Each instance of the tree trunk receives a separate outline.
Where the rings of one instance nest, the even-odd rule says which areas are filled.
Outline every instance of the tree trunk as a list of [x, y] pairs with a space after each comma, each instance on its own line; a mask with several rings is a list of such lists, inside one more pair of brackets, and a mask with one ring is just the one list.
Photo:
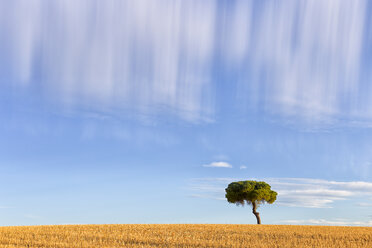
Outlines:
[[261, 224], [260, 215], [259, 217], [259, 212], [256, 211], [257, 207], [257, 205], [255, 201], [253, 202], [252, 203], [253, 209], [252, 211], [254, 215], [255, 215], [257, 220], [257, 224]]

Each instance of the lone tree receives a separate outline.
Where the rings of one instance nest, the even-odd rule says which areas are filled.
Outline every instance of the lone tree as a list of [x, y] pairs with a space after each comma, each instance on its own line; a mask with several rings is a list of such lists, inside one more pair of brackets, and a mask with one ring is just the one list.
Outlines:
[[271, 186], [265, 182], [259, 181], [239, 181], [230, 183], [226, 189], [225, 188], [227, 201], [230, 203], [233, 203], [237, 205], [244, 205], [245, 203], [252, 206], [252, 211], [255, 216], [257, 220], [257, 224], [261, 224], [260, 215], [259, 217], [259, 212], [256, 211], [259, 205], [266, 202], [272, 204], [276, 200], [277, 192], [271, 190]]

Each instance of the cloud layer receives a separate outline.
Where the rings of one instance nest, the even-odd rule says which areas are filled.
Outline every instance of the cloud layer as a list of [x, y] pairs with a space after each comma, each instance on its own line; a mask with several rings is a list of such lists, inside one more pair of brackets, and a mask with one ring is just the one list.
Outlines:
[[[171, 112], [189, 121], [208, 118], [211, 114], [212, 99], [210, 86], [211, 64], [214, 46], [214, 36], [216, 8], [214, 1], [190, 1], [184, 2], [164, 1], [150, 2], [141, 0], [137, 1], [103, 1], [90, 0], [68, 1], [61, 0], [51, 1], [39, 0], [25, 1], [1, 1], [0, 12], [2, 18], [0, 24], [0, 34], [11, 48], [9, 56], [13, 75], [20, 84], [27, 85], [37, 76], [42, 83], [41, 88], [54, 100], [58, 100], [68, 106], [86, 106], [101, 110], [120, 108], [129, 108], [144, 114], [165, 110]], [[6, 46], [0, 48], [4, 55]]]
[[[259, 17], [252, 20], [249, 41], [243, 43], [247, 46], [244, 50], [251, 66], [249, 73], [254, 73], [253, 83], [249, 83], [245, 77], [241, 77], [241, 87], [246, 89], [245, 94], [249, 93], [255, 104], [262, 103], [264, 110], [289, 117], [301, 118], [310, 122], [331, 122], [334, 118], [371, 117], [371, 108], [364, 108], [368, 101], [361, 92], [363, 88], [362, 67], [363, 54], [367, 23], [367, 1], [325, 1], [317, 0], [315, 1], [285, 1], [278, 3], [270, 0], [261, 6]], [[239, 38], [231, 41], [230, 47], [239, 46]], [[367, 94], [371, 96], [370, 88]]]
[[203, 167], [210, 167], [225, 168], [232, 168], [232, 165], [226, 162], [213, 162], [209, 164], [204, 164]]
[[[353, 182], [341, 182], [316, 179], [298, 178], [268, 178], [266, 179], [260, 179], [269, 183], [272, 187], [272, 189], [278, 192], [276, 204], [292, 207], [319, 208], [332, 208], [335, 201], [341, 201], [354, 200], [359, 198], [372, 199], [372, 183], [359, 181]], [[246, 180], [248, 179], [228, 178], [201, 178], [199, 179], [193, 179], [190, 185], [194, 197], [202, 197], [225, 200], [224, 197], [226, 185], [233, 181]], [[371, 203], [360, 203], [363, 205]]]
[[[328, 123], [343, 119], [353, 119], [353, 123], [370, 122], [372, 118], [372, 89], [366, 84], [371, 78], [364, 55], [368, 52], [367, 42], [369, 35], [368, 4], [366, 0], [306, 1], [226, 1], [177, 1], [163, 0], [150, 3], [144, 0], [132, 1], [106, 1], [90, 0], [68, 1], [60, 0], [50, 1], [46, 0], [14, 1], [0, 0], [0, 51], [5, 69], [0, 72], [21, 88], [33, 85], [53, 102], [60, 102], [69, 107], [88, 107], [95, 110], [114, 111], [129, 109], [141, 114], [170, 113], [188, 121], [206, 121], [213, 119], [216, 108], [215, 102], [217, 95], [215, 65], [219, 64], [238, 79], [237, 101], [250, 108], [315, 123]], [[232, 82], [219, 82], [226, 85]]]

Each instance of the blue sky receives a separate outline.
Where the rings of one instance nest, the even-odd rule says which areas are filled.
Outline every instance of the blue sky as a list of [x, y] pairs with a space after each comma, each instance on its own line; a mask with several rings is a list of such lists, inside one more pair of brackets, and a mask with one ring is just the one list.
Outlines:
[[279, 194], [276, 204], [260, 206], [263, 224], [280, 224], [372, 225], [372, 141], [371, 41], [370, 3], [366, 1], [169, 1], [130, 1], [0, 0], [0, 225], [24, 225], [81, 223], [256, 223], [251, 210], [229, 204], [224, 198], [224, 189], [230, 181], [255, 179], [268, 181]]

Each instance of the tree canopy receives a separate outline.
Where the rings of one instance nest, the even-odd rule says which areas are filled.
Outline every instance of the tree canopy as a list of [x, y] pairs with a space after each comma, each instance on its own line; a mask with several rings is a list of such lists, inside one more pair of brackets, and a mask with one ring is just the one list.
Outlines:
[[260, 224], [261, 222], [259, 214], [256, 210], [259, 205], [266, 202], [271, 204], [275, 201], [277, 196], [277, 192], [271, 190], [271, 186], [265, 182], [261, 181], [256, 181], [249, 180], [245, 181], [241, 181], [235, 182], [230, 183], [226, 189], [225, 188], [226, 193], [226, 197], [228, 202], [240, 205], [248, 204], [253, 206], [253, 213], [257, 219], [257, 223]]

